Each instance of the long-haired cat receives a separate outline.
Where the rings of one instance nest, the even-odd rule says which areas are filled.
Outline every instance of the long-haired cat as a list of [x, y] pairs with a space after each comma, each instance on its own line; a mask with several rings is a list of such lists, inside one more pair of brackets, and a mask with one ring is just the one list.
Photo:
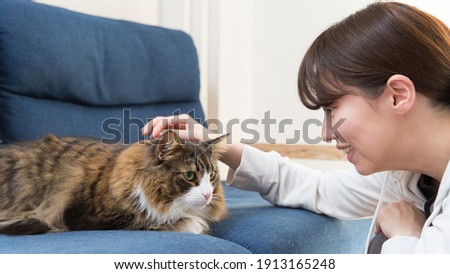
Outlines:
[[129, 146], [123, 145], [108, 145], [92, 139], [80, 138], [60, 138], [50, 135], [37, 141], [7, 145], [0, 148], [0, 233], [17, 235], [74, 230], [93, 230], [116, 229], [173, 231], [199, 233], [207, 233], [211, 223], [221, 221], [227, 214], [222, 186], [218, 175], [217, 160], [223, 147], [220, 143], [222, 137], [206, 142], [194, 143], [180, 139], [173, 131], [168, 131], [157, 140], [136, 143]]

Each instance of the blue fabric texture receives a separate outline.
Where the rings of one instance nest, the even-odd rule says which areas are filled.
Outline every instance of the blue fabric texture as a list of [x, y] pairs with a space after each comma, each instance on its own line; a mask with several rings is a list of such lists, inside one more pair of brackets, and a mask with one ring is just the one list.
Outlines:
[[[146, 122], [156, 116], [188, 113], [199, 120], [205, 120], [199, 97], [199, 70], [196, 50], [192, 40], [186, 33], [173, 30], [87, 15], [26, 0], [1, 0], [0, 5], [0, 144], [39, 138], [46, 134], [51, 133], [61, 136], [83, 136], [101, 138], [111, 142], [131, 143], [141, 138], [139, 131]], [[210, 235], [197, 235], [173, 232], [135, 231], [80, 231], [28, 236], [10, 236], [0, 235], [0, 253], [250, 253], [361, 253], [369, 220], [351, 222], [338, 220], [303, 210], [274, 207], [256, 193], [225, 187], [226, 198], [230, 213], [227, 219], [213, 226]]]
[[[20, 140], [31, 140], [51, 132], [55, 134], [112, 138], [102, 131], [102, 122], [108, 118], [122, 118], [122, 109], [130, 109], [136, 117], [145, 122], [157, 115], [170, 115], [182, 112], [195, 112], [195, 118], [202, 120], [204, 115], [199, 100], [199, 71], [197, 53], [191, 37], [183, 32], [82, 14], [46, 5], [20, 0], [5, 0], [0, 3], [0, 93], [2, 100], [0, 107], [0, 137], [5, 143]], [[138, 140], [139, 134], [129, 134], [127, 128], [120, 133], [133, 142]]]
[[237, 243], [254, 253], [274, 253], [325, 254], [336, 254], [363, 253], [366, 235], [370, 225], [370, 219], [347, 221], [316, 214], [306, 210], [278, 207], [274, 207], [268, 202], [264, 200], [256, 193], [237, 189], [225, 186], [226, 199], [230, 212], [229, 217], [213, 227], [212, 235], [224, 239]]
[[215, 237], [186, 233], [161, 232], [143, 231], [73, 231], [75, 232], [56, 233], [27, 236], [8, 236], [0, 235], [0, 254], [71, 254], [231, 254], [245, 254], [250, 252], [244, 248], [234, 243]]
[[53, 7], [26, 1], [4, 0], [0, 7], [1, 68], [0, 83], [3, 90], [14, 93], [34, 97], [65, 101], [86, 105], [104, 106], [165, 103], [178, 101], [197, 100], [199, 88], [199, 72], [196, 51], [191, 38], [183, 32], [81, 14]]
[[37, 139], [49, 133], [55, 134], [59, 136], [74, 136], [91, 137], [129, 144], [143, 138], [140, 134], [140, 129], [152, 118], [159, 115], [172, 115], [182, 113], [189, 113], [199, 120], [203, 120], [203, 113], [199, 101], [177, 102], [158, 104], [151, 104], [120, 106], [97, 107], [90, 105], [81, 105], [68, 102], [42, 99], [0, 91], [0, 126], [4, 142], [9, 143], [16, 141], [21, 141]]

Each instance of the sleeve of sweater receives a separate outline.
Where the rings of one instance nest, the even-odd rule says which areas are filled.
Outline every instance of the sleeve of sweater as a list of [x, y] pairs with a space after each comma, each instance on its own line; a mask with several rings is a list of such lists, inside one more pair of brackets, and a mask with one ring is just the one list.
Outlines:
[[[273, 204], [286, 207], [301, 208], [342, 219], [352, 219], [372, 216], [379, 198], [382, 184], [387, 172], [362, 177], [356, 170], [345, 170], [322, 173], [280, 156], [277, 152], [263, 152], [250, 146], [244, 146], [240, 167], [235, 170], [230, 169], [226, 182], [231, 186], [247, 190], [259, 192], [261, 196]], [[384, 200], [395, 200], [395, 195], [388, 186]]]

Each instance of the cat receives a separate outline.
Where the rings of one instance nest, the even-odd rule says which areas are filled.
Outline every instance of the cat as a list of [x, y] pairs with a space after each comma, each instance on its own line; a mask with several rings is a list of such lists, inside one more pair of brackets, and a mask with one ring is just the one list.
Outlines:
[[210, 225], [225, 218], [227, 213], [224, 195], [218, 171], [217, 162], [220, 154], [223, 150], [222, 140], [224, 136], [205, 142], [192, 142], [180, 139], [174, 131], [167, 131], [159, 138], [135, 143], [131, 145], [115, 144], [105, 144], [95, 139], [67, 137], [62, 138], [50, 135], [35, 141], [7, 145], [0, 148], [0, 234], [25, 235], [76, 230], [109, 230], [115, 229], [171, 231], [187, 232], [199, 234], [208, 233]]

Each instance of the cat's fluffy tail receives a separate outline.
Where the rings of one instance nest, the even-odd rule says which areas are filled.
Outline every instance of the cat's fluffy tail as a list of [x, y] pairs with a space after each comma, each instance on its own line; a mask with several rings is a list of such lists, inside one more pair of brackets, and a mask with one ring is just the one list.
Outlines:
[[17, 235], [29, 235], [42, 234], [47, 232], [51, 230], [51, 227], [47, 224], [38, 219], [34, 218], [30, 218], [26, 219], [4, 220], [0, 220], [0, 234]]

